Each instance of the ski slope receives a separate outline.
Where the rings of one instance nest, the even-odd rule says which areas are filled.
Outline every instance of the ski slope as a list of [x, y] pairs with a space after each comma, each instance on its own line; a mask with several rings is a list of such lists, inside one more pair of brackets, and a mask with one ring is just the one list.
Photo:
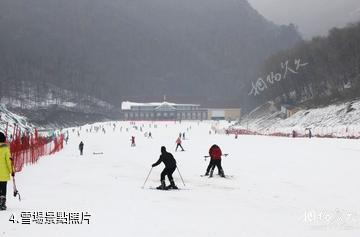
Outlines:
[[[293, 237], [350, 237], [360, 236], [360, 191], [359, 187], [360, 145], [359, 140], [286, 138], [251, 136], [241, 136], [237, 139], [232, 136], [209, 134], [212, 122], [185, 122], [179, 123], [167, 122], [150, 123], [136, 123], [137, 126], [145, 125], [142, 132], [133, 128], [129, 122], [116, 122], [117, 126], [114, 132], [110, 123], [103, 123], [106, 133], [85, 132], [91, 125], [82, 127], [78, 138], [76, 130], [69, 129], [70, 139], [64, 150], [53, 156], [42, 158], [38, 164], [27, 167], [20, 173], [16, 175], [16, 182], [23, 199], [21, 202], [11, 196], [12, 184], [8, 183], [8, 210], [0, 213], [0, 236], [22, 237], [27, 236], [114, 236], [137, 237], [181, 236], [208, 237], [216, 236]], [[21, 212], [87, 212], [91, 214], [90, 224], [75, 225], [55, 224], [44, 225], [33, 223], [25, 225], [10, 222], [9, 219], [12, 214], [19, 219]], [[159, 158], [161, 145], [166, 146], [178, 162], [179, 169], [185, 181], [184, 187], [177, 171], [174, 174], [176, 184], [184, 190], [162, 191], [148, 189], [159, 185], [159, 180], [163, 165], [154, 168], [144, 189], [141, 188], [152, 164]], [[222, 161], [225, 173], [234, 177], [228, 179], [200, 177], [204, 173], [208, 163], [203, 157], [213, 143], [219, 144], [224, 153], [231, 154]], [[186, 138], [183, 142], [184, 152], [174, 152], [176, 138], [180, 132], [186, 132]], [[82, 139], [84, 143], [84, 156], [79, 156], [78, 145]], [[133, 134], [136, 138], [137, 147], [130, 147], [130, 139]], [[143, 133], [152, 131], [153, 140], [146, 138]], [[323, 214], [329, 214], [331, 219], [324, 222]], [[104, 152], [94, 156], [94, 152]]]

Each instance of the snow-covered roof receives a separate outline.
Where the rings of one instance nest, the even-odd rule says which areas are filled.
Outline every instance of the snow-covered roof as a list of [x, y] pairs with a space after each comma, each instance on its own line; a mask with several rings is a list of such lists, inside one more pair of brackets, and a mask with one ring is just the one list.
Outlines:
[[144, 103], [140, 103], [127, 101], [123, 101], [121, 105], [121, 109], [124, 110], [130, 110], [132, 106], [151, 106], [155, 107], [166, 106], [201, 106], [198, 104], [179, 104], [167, 102], [166, 101], [162, 102], [158, 102]]

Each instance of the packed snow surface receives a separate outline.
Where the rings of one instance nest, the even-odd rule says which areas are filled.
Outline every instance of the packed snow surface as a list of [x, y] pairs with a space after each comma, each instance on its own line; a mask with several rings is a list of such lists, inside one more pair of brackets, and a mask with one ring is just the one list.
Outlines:
[[[360, 236], [360, 191], [359, 187], [360, 145], [359, 140], [287, 138], [252, 136], [241, 136], [237, 139], [232, 136], [210, 133], [212, 122], [184, 122], [180, 123], [168, 122], [136, 122], [137, 130], [128, 122], [115, 122], [116, 126], [114, 131], [112, 123], [99, 124], [95, 126], [104, 126], [106, 133], [90, 131], [92, 125], [82, 126], [79, 138], [77, 132], [80, 128], [69, 129], [70, 139], [64, 150], [52, 156], [43, 158], [35, 165], [27, 167], [16, 175], [16, 181], [23, 200], [20, 202], [12, 196], [12, 183], [8, 182], [8, 210], [0, 213], [0, 235], [12, 237], [35, 236], [118, 236], [141, 237], [179, 236], [209, 237], [213, 236], [280, 237], [350, 237]], [[42, 225], [32, 222], [29, 226], [10, 222], [9, 218], [13, 215], [18, 221], [22, 212], [47, 212], [87, 212], [91, 214], [90, 224], [74, 225], [56, 224]], [[159, 158], [161, 145], [166, 146], [176, 159], [186, 186], [182, 184], [178, 171], [174, 172], [175, 182], [183, 190], [173, 191], [157, 191], [149, 188], [158, 186], [163, 165], [154, 168], [144, 189], [141, 188], [152, 165]], [[215, 142], [228, 156], [222, 159], [223, 169], [230, 178], [220, 178], [217, 174], [214, 178], [200, 177], [204, 173], [209, 161], [203, 160], [210, 147]], [[182, 142], [185, 152], [175, 152], [175, 141], [180, 132], [185, 132], [186, 139]], [[79, 156], [78, 145], [80, 141], [84, 141], [84, 156]], [[136, 147], [130, 147], [131, 136], [136, 136]], [[153, 139], [143, 136], [148, 131], [152, 132]]]

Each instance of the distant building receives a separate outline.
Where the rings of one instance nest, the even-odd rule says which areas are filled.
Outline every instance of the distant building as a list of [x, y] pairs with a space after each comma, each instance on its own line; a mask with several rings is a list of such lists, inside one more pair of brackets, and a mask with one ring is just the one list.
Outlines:
[[126, 101], [128, 102], [122, 102], [121, 114], [122, 120], [148, 120], [152, 121], [161, 120], [208, 120], [208, 110], [201, 108], [199, 104], [178, 104], [166, 102], [166, 101], [158, 103], [136, 103]]
[[293, 115], [301, 109], [292, 105], [285, 104], [281, 106], [281, 112], [284, 114], [285, 118], [291, 117]]
[[239, 120], [241, 116], [241, 109], [239, 108], [228, 108], [224, 109], [218, 108], [215, 109], [211, 108], [212, 109], [208, 109], [208, 119], [213, 120]]

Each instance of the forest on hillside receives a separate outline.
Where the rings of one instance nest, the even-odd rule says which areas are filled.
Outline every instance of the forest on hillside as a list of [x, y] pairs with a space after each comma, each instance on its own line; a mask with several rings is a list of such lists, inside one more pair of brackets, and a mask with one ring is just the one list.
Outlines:
[[253, 106], [258, 105], [270, 100], [280, 103], [298, 105], [315, 106], [324, 105], [338, 101], [356, 98], [360, 96], [360, 22], [351, 24], [344, 28], [333, 28], [327, 37], [316, 37], [309, 41], [303, 41], [291, 49], [285, 50], [273, 55], [266, 60], [261, 74], [258, 79], [253, 81], [248, 90], [249, 101], [253, 102]]
[[199, 103], [205, 106], [243, 106], [241, 96], [246, 93], [248, 83], [257, 73], [261, 64], [265, 58], [281, 49], [289, 48], [301, 39], [294, 25], [276, 25], [263, 17], [245, 0], [176, 0], [172, 1], [164, 0], [145, 1], [141, 0], [105, 0], [101, 1], [89, 0], [75, 0], [71, 1], [55, 0], [1, 0], [0, 5], [0, 81], [2, 90], [0, 96], [7, 96], [7, 87], [18, 88], [25, 81], [33, 84], [48, 85], [87, 94], [109, 102], [114, 105], [120, 105], [122, 100], [132, 100], [142, 102], [162, 100], [164, 93], [170, 101], [186, 103]]

